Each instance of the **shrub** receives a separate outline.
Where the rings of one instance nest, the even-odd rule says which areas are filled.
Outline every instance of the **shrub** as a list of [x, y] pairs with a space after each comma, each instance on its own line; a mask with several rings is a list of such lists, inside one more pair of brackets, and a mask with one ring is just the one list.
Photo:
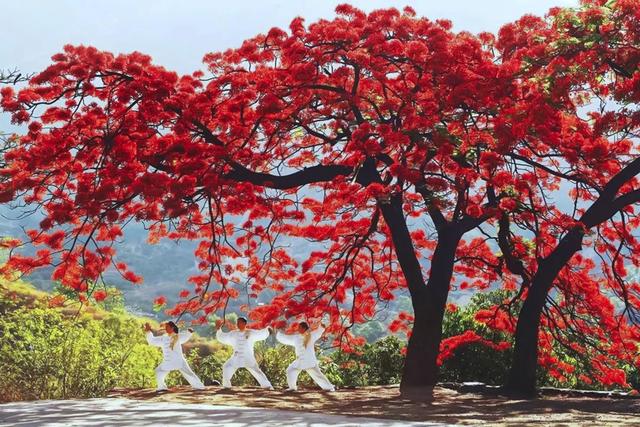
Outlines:
[[84, 316], [68, 319], [57, 310], [38, 307], [11, 311], [0, 318], [0, 334], [3, 338], [0, 347], [0, 364], [3, 368], [3, 373], [0, 377], [0, 401], [20, 400], [74, 398], [101, 396], [116, 386], [138, 387], [149, 387], [153, 382], [153, 370], [159, 359], [159, 355], [145, 343], [140, 322], [130, 318], [109, 314], [100, 322]]
[[[511, 348], [504, 350], [497, 350], [482, 343], [472, 342], [458, 347], [450, 358], [444, 360], [440, 368], [440, 381], [451, 382], [480, 381], [487, 384], [498, 385], [503, 384], [511, 362], [512, 352]], [[490, 308], [497, 303], [504, 301], [509, 296], [503, 291], [494, 291], [475, 295], [467, 305], [456, 310], [446, 312], [443, 324], [443, 338], [460, 335], [467, 331], [472, 331], [487, 340], [496, 343], [503, 341], [510, 342], [512, 338], [506, 334], [492, 330], [485, 325], [476, 321], [475, 316], [478, 311]]]

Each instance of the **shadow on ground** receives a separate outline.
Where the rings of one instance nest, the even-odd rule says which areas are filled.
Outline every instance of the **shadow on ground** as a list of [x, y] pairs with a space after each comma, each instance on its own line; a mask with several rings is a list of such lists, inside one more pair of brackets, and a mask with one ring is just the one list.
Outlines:
[[221, 426], [236, 427], [259, 426], [312, 426], [316, 427], [333, 426], [355, 426], [364, 425], [376, 427], [406, 427], [414, 425], [436, 426], [436, 424], [424, 424], [377, 419], [351, 417], [313, 413], [286, 411], [264, 408], [250, 408], [215, 405], [140, 401], [118, 398], [102, 399], [23, 402], [0, 405], [0, 426], [25, 427], [36, 426], [43, 427], [66, 426], [118, 427], [133, 426], [139, 427], [152, 426]]
[[413, 421], [424, 421], [448, 424], [483, 424], [511, 426], [553, 424], [558, 425], [585, 425], [591, 423], [597, 425], [607, 424], [616, 425], [640, 425], [640, 400], [625, 400], [605, 398], [589, 398], [558, 396], [528, 400], [512, 400], [505, 398], [458, 392], [450, 389], [435, 388], [433, 401], [426, 403], [417, 403], [401, 398], [397, 387], [371, 387], [339, 390], [333, 393], [311, 390], [303, 390], [296, 392], [270, 391], [253, 388], [236, 388], [229, 390], [209, 386], [204, 392], [191, 391], [188, 387], [178, 387], [170, 393], [157, 395], [151, 390], [115, 390], [113, 396], [162, 402], [205, 403], [219, 405], [247, 406], [257, 408], [273, 408], [341, 415]]

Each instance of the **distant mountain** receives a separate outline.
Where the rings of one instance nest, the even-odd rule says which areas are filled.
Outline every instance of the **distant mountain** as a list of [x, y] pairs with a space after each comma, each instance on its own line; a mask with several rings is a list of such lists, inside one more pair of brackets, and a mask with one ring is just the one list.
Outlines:
[[[109, 272], [104, 276], [110, 286], [115, 286], [123, 292], [127, 311], [137, 315], [154, 317], [160, 319], [166, 318], [163, 312], [157, 313], [153, 311], [153, 300], [160, 295], [166, 296], [169, 305], [179, 300], [177, 296], [180, 289], [192, 287], [185, 280], [198, 272], [193, 252], [196, 246], [196, 242], [184, 240], [176, 242], [165, 239], [154, 245], [147, 243], [147, 232], [141, 224], [132, 223], [125, 228], [123, 237], [116, 247], [118, 260], [126, 262], [134, 272], [144, 278], [143, 285], [134, 285], [125, 281], [114, 271]], [[19, 237], [24, 236], [23, 228], [37, 228], [41, 217], [37, 214], [21, 218], [17, 213], [0, 207], [0, 235]], [[411, 311], [411, 304], [406, 290], [397, 293], [396, 299], [380, 309], [376, 319], [384, 324], [388, 324], [396, 315], [398, 311]], [[29, 276], [28, 280], [40, 289], [50, 291], [54, 288], [50, 278], [51, 270], [42, 269]], [[304, 260], [314, 247], [312, 243], [299, 239], [289, 242], [294, 248], [293, 252], [296, 259], [300, 261]], [[450, 299], [453, 303], [464, 304], [469, 300], [472, 292], [456, 291], [451, 294]], [[237, 311], [241, 301], [233, 301], [227, 312]], [[425, 271], [429, 269], [428, 261], [423, 263]], [[26, 252], [33, 252], [33, 248], [27, 248]]]
[[[134, 285], [123, 280], [117, 272], [111, 271], [104, 276], [109, 284], [122, 290], [129, 311], [135, 314], [157, 316], [152, 310], [153, 299], [160, 294], [165, 295], [170, 302], [177, 300], [177, 294], [180, 289], [186, 286], [186, 279], [197, 271], [193, 253], [196, 243], [189, 241], [172, 242], [167, 239], [153, 245], [147, 243], [147, 233], [141, 224], [131, 224], [125, 228], [124, 238], [117, 245], [118, 258], [127, 263], [135, 273], [144, 277], [144, 283], [140, 285]], [[37, 214], [31, 216], [21, 217], [16, 213], [4, 207], [0, 209], [0, 235], [20, 238], [24, 236], [24, 229], [37, 228], [41, 216]], [[53, 284], [50, 278], [51, 269], [41, 269], [29, 276], [28, 280], [39, 288], [48, 291], [53, 290]], [[33, 253], [34, 248], [26, 248], [25, 253]]]

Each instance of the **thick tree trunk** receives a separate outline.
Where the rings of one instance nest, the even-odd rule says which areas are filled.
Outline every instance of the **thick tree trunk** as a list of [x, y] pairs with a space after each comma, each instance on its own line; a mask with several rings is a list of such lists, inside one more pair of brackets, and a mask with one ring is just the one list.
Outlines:
[[532, 286], [528, 296], [523, 305], [518, 318], [515, 336], [515, 344], [513, 357], [507, 381], [506, 388], [507, 392], [511, 394], [527, 397], [533, 397], [536, 392], [537, 359], [538, 351], [538, 336], [540, 320], [545, 301], [547, 294], [547, 290], [542, 286]]
[[527, 297], [519, 314], [516, 328], [514, 352], [505, 390], [509, 394], [526, 397], [533, 397], [536, 393], [536, 385], [538, 350], [538, 341], [540, 321], [549, 291], [560, 271], [575, 253], [580, 250], [583, 236], [583, 232], [578, 229], [574, 229], [563, 238], [553, 252], [539, 263], [538, 270], [532, 281], [528, 291]]
[[400, 386], [400, 390], [403, 395], [427, 399], [431, 397], [433, 387], [437, 381], [438, 368], [436, 362], [441, 335], [442, 318], [426, 307], [416, 312], [411, 336], [408, 343], [406, 358]]
[[456, 249], [460, 240], [461, 234], [454, 229], [449, 229], [439, 233], [438, 243], [431, 260], [431, 270], [428, 282], [425, 287], [426, 292], [412, 296], [415, 318], [411, 336], [409, 340], [400, 389], [402, 394], [412, 398], [431, 397], [432, 391], [438, 379], [438, 370], [437, 360], [442, 334], [442, 324], [452, 275]]
[[[411, 337], [409, 341], [400, 388], [402, 394], [413, 399], [428, 400], [432, 398], [432, 390], [437, 381], [438, 366], [437, 361], [442, 332], [442, 323], [453, 270], [456, 250], [464, 230], [463, 225], [446, 223], [438, 228], [438, 243], [431, 260], [431, 270], [428, 283], [425, 282], [402, 207], [402, 196], [397, 194], [392, 196], [388, 202], [381, 202], [379, 206], [385, 221], [390, 230], [394, 248], [411, 296], [415, 319]], [[357, 178], [358, 182], [365, 185], [371, 182], [381, 182], [371, 159], [362, 166]]]

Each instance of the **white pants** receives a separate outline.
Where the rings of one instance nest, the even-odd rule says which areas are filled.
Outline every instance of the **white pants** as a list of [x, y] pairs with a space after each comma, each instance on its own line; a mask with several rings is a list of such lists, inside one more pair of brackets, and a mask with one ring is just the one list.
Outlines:
[[186, 361], [184, 363], [176, 365], [173, 364], [169, 365], [162, 363], [155, 369], [157, 385], [157, 390], [166, 390], [167, 388], [165, 381], [166, 376], [173, 370], [178, 370], [193, 388], [198, 389], [203, 389], [206, 387], [192, 370]]
[[272, 388], [272, 385], [264, 373], [255, 362], [249, 362], [235, 360], [233, 356], [223, 364], [223, 377], [222, 384], [224, 388], [231, 388], [231, 379], [237, 369], [245, 367], [257, 381], [262, 388]]
[[296, 390], [297, 388], [297, 380], [299, 375], [302, 370], [306, 371], [318, 386], [327, 391], [334, 391], [335, 387], [321, 371], [317, 364], [310, 367], [305, 367], [297, 360], [290, 364], [286, 371], [287, 382], [289, 389]]

